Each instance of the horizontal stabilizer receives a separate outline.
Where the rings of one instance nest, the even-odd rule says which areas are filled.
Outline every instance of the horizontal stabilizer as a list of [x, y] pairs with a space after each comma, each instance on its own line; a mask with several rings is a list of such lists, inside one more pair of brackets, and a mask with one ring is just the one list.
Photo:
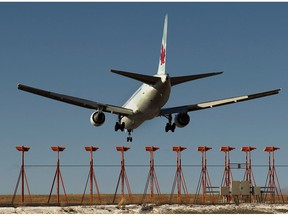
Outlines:
[[208, 77], [218, 75], [223, 73], [223, 71], [221, 72], [217, 72], [201, 74], [191, 75], [187, 76], [171, 77], [170, 79], [171, 83], [171, 87], [172, 86], [186, 82], [194, 80]]
[[124, 76], [134, 79], [141, 82], [145, 83], [149, 85], [153, 85], [157, 83], [157, 82], [161, 80], [161, 78], [159, 77], [152, 76], [140, 74], [128, 72], [116, 70], [113, 70], [112, 68], [111, 72]]

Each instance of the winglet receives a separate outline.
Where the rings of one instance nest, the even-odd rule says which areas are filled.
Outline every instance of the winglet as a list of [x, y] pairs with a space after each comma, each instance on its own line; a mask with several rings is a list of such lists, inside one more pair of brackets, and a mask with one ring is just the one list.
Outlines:
[[167, 37], [167, 33], [168, 19], [168, 15], [165, 16], [164, 27], [163, 31], [162, 42], [160, 52], [159, 65], [157, 74], [159, 75], [163, 75], [167, 73], [165, 72], [166, 58], [166, 51]]

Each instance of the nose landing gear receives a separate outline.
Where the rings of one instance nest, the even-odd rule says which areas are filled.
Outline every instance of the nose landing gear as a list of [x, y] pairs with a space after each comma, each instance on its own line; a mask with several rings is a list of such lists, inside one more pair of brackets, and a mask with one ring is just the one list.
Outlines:
[[128, 133], [127, 142], [132, 142], [132, 139], [131, 134], [132, 130], [128, 130]]
[[[125, 122], [122, 122], [121, 124], [121, 118], [122, 120], [123, 116], [119, 115], [118, 120], [118, 122], [116, 122], [115, 127], [116, 128], [114, 128], [116, 132], [119, 130], [123, 132], [125, 128]], [[132, 138], [131, 134], [132, 130], [130, 129], [127, 130], [128, 132], [127, 142], [132, 142]]]

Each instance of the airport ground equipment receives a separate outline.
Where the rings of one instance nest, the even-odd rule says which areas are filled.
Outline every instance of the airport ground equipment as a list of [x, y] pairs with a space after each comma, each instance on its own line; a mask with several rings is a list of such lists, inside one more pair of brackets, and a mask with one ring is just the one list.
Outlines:
[[50, 201], [54, 185], [56, 179], [56, 194], [57, 204], [60, 204], [60, 197], [59, 192], [60, 194], [60, 179], [61, 181], [62, 187], [64, 192], [65, 200], [66, 198], [66, 203], [68, 203], [68, 200], [66, 192], [64, 183], [60, 169], [60, 152], [63, 152], [65, 149], [65, 147], [59, 146], [51, 146], [51, 150], [57, 153], [57, 163], [56, 170], [53, 181], [50, 192], [48, 200], [48, 203], [50, 203]]
[[275, 194], [276, 194], [279, 201], [281, 200], [284, 204], [284, 198], [282, 193], [280, 184], [277, 173], [275, 167], [275, 160], [274, 153], [275, 151], [281, 149], [278, 147], [272, 146], [268, 146], [264, 148], [264, 151], [268, 153], [268, 172], [263, 193], [264, 194], [263, 201], [265, 202], [267, 198], [267, 194], [270, 194], [271, 196], [271, 202], [274, 203], [275, 203]]
[[84, 198], [88, 182], [89, 178], [90, 180], [90, 203], [93, 204], [93, 179], [97, 191], [98, 197], [98, 199], [101, 205], [101, 197], [99, 188], [97, 182], [94, 170], [93, 163], [93, 152], [97, 151], [99, 149], [98, 147], [90, 146], [85, 146], [85, 150], [89, 152], [90, 152], [90, 165], [89, 172], [86, 183], [82, 198], [81, 203], [82, 205]]
[[120, 205], [125, 202], [125, 183], [126, 181], [126, 185], [129, 196], [130, 201], [131, 203], [132, 199], [131, 191], [128, 179], [125, 168], [125, 163], [124, 152], [128, 151], [130, 149], [129, 147], [119, 146], [115, 149], [120, 152], [121, 152], [121, 167], [119, 176], [115, 192], [113, 199], [113, 203], [115, 202], [116, 196], [118, 189], [120, 181], [121, 181], [121, 199], [119, 203], [119, 205]]
[[174, 179], [170, 196], [170, 203], [171, 203], [175, 188], [175, 187], [177, 183], [177, 202], [180, 204], [182, 200], [181, 199], [181, 186], [183, 189], [186, 200], [187, 203], [188, 201], [188, 191], [185, 180], [184, 175], [182, 169], [182, 163], [181, 156], [181, 152], [187, 148], [185, 147], [179, 146], [175, 146], [171, 148], [173, 149], [172, 150], [176, 152], [177, 157], [176, 164], [176, 171]]
[[23, 204], [25, 200], [24, 201], [25, 186], [24, 182], [26, 182], [26, 186], [28, 191], [30, 201], [32, 204], [32, 198], [30, 193], [30, 189], [28, 183], [28, 181], [26, 175], [24, 163], [24, 153], [29, 151], [30, 147], [24, 146], [17, 146], [16, 149], [21, 152], [22, 152], [21, 156], [21, 160], [22, 162], [19, 175], [14, 192], [14, 194], [12, 200], [12, 205], [14, 202], [15, 198], [18, 188], [20, 180], [21, 178], [21, 203]]
[[158, 150], [159, 148], [160, 147], [151, 146], [147, 146], [145, 147], [146, 151], [150, 152], [150, 167], [146, 183], [143, 195], [142, 202], [143, 203], [145, 199], [146, 196], [149, 183], [150, 183], [150, 202], [153, 203], [154, 203], [154, 184], [158, 195], [158, 197], [160, 202], [161, 197], [161, 193], [160, 188], [157, 177], [156, 172], [154, 166], [154, 152]]
[[[253, 172], [252, 168], [251, 151], [255, 150], [256, 148], [257, 147], [249, 146], [245, 146], [241, 148], [242, 153], [243, 152], [245, 152], [246, 156], [245, 164], [245, 171], [243, 179], [244, 182], [244, 180], [249, 182], [249, 186], [250, 190], [254, 190], [252, 189], [257, 186], [256, 183]], [[251, 197], [252, 191], [249, 191], [249, 194], [243, 193], [242, 192], [242, 197], [243, 197], [245, 202], [251, 202]]]
[[230, 151], [234, 150], [235, 149], [234, 147], [226, 146], [222, 146], [220, 149], [220, 151], [224, 152], [224, 171], [221, 183], [220, 191], [220, 195], [226, 197], [226, 202], [230, 203], [229, 202], [231, 201], [231, 197], [230, 190], [231, 181], [233, 181], [233, 178], [230, 165]]
[[202, 153], [202, 164], [200, 176], [197, 187], [195, 197], [195, 202], [197, 202], [199, 193], [202, 187], [202, 202], [205, 203], [206, 203], [206, 194], [209, 193], [210, 193], [212, 200], [213, 203], [214, 201], [214, 193], [212, 185], [210, 179], [207, 167], [207, 161], [206, 152], [212, 149], [211, 147], [203, 146], [198, 146], [198, 151]]

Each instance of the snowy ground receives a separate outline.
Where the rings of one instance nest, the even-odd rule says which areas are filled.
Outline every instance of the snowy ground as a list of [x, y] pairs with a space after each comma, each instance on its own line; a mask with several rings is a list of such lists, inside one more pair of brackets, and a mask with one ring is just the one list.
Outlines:
[[119, 208], [117, 205], [108, 205], [86, 206], [77, 206], [55, 207], [0, 207], [0, 214], [72, 214], [112, 214], [132, 214], [134, 213], [139, 214], [143, 213], [156, 214], [169, 214], [194, 213], [199, 214], [203, 213], [207, 214], [214, 213], [220, 214], [224, 213], [228, 214], [235, 213], [246, 213], [250, 214], [254, 213], [269, 214], [273, 214], [288, 213], [288, 205], [282, 204], [241, 204], [238, 206], [232, 204], [228, 205], [162, 205], [160, 206], [148, 205], [144, 207], [139, 205], [127, 205], [124, 207]]

